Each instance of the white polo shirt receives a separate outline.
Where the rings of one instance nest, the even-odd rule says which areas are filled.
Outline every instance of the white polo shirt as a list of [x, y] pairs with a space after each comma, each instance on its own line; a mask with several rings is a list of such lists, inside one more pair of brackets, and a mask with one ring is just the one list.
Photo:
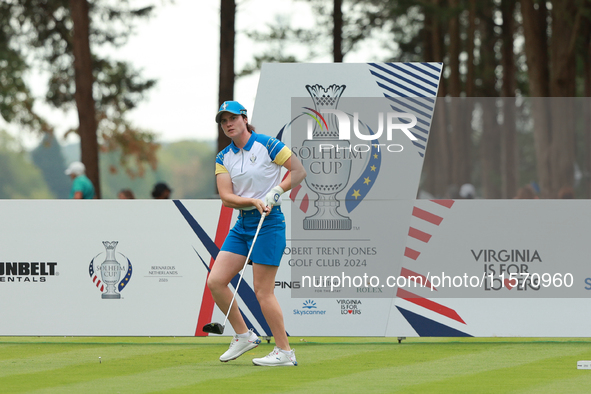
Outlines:
[[[291, 157], [291, 150], [281, 141], [269, 136], [253, 132], [243, 150], [237, 148], [233, 142], [216, 155], [216, 165], [215, 174], [229, 173], [232, 181], [234, 194], [243, 197], [250, 198], [263, 199], [272, 188], [280, 184], [281, 166]], [[282, 203], [280, 198], [278, 204]]]

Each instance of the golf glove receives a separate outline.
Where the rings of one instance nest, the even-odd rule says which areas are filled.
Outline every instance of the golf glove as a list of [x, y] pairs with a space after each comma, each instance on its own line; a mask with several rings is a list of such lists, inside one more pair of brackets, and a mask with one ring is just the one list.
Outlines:
[[265, 202], [266, 206], [271, 207], [272, 207], [277, 204], [280, 197], [284, 192], [284, 190], [279, 186], [275, 186], [274, 188], [270, 190], [268, 194], [265, 197]]

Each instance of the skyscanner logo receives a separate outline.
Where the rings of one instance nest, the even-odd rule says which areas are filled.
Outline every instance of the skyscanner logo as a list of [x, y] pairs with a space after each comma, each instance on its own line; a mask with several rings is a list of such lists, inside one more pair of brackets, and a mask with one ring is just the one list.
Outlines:
[[326, 314], [326, 310], [318, 310], [317, 306], [315, 301], [311, 300], [308, 300], [303, 303], [302, 308], [304, 309], [294, 309], [293, 312], [294, 315], [322, 315]]

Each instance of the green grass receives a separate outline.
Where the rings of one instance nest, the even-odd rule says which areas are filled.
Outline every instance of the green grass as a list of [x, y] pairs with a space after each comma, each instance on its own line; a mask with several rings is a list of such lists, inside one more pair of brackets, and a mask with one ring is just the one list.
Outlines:
[[227, 349], [229, 338], [225, 338], [47, 337], [0, 337], [0, 393], [201, 393], [254, 392], [259, 393], [432, 393], [587, 393], [591, 387], [591, 370], [576, 370], [577, 360], [591, 360], [591, 339], [515, 338], [472, 338], [466, 339], [410, 338], [399, 344], [395, 338], [291, 338], [300, 366], [293, 368], [266, 368], [253, 366], [250, 359], [264, 356], [274, 346], [265, 342], [256, 349], [229, 363], [220, 363], [217, 357]]

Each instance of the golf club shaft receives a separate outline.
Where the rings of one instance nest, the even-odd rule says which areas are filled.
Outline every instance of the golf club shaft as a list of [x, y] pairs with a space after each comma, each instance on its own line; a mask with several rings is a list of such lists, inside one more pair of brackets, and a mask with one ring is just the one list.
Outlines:
[[234, 292], [231, 302], [226, 313], [223, 325], [225, 327], [226, 322], [227, 322], [230, 311], [236, 297], [238, 289], [242, 280], [243, 276], [249, 260], [252, 251], [266, 215], [263, 213], [260, 220], [252, 242], [252, 244], [241, 272], [239, 280]]

